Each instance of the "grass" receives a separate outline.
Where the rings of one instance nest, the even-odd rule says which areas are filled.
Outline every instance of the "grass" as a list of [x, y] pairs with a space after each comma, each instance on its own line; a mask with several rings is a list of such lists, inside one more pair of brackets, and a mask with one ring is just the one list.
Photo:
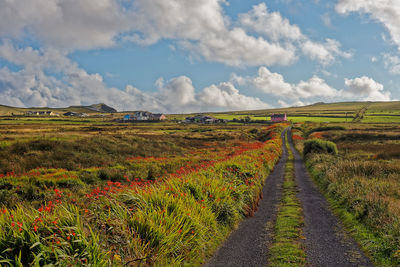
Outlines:
[[286, 147], [289, 153], [288, 160], [285, 167], [285, 173], [283, 187], [283, 196], [278, 211], [275, 227], [274, 239], [269, 251], [268, 266], [306, 266], [306, 257], [304, 249], [301, 242], [302, 236], [302, 229], [303, 223], [302, 208], [298, 198], [297, 197], [297, 187], [294, 176], [294, 161], [293, 154], [289, 147], [287, 137], [286, 140]]
[[351, 120], [351, 118], [346, 119], [345, 117], [341, 118], [324, 117], [320, 117], [308, 116], [307, 117], [303, 116], [303, 117], [300, 116], [298, 117], [288, 115], [288, 120], [294, 123], [303, 122], [323, 122], [321, 123], [330, 122], [350, 122]]
[[204, 261], [245, 216], [251, 215], [256, 207], [264, 181], [281, 154], [280, 126], [183, 125], [166, 123], [154, 125], [125, 125], [115, 124], [99, 125], [88, 122], [82, 125], [26, 124], [8, 124], [0, 130], [1, 153], [0, 195], [0, 266], [42, 266], [47, 264], [107, 266], [168, 265], [201, 265]]

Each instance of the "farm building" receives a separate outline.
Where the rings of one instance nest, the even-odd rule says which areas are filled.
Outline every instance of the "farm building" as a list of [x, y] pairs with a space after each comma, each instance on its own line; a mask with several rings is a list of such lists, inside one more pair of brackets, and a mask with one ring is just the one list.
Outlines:
[[137, 111], [132, 114], [128, 114], [123, 117], [123, 121], [127, 121], [125, 122], [132, 121], [159, 121], [167, 119], [165, 118], [167, 117], [163, 114], [154, 114], [150, 112], [144, 111]]
[[152, 114], [150, 117], [151, 120], [165, 120], [166, 118], [167, 117], [163, 114]]
[[197, 115], [193, 117], [187, 117], [184, 122], [187, 123], [203, 123], [207, 124], [216, 123], [225, 122], [225, 120], [218, 119], [210, 116], [201, 115]]
[[88, 117], [88, 114], [87, 113], [73, 112], [69, 111], [71, 112], [67, 112], [63, 114], [64, 116], [75, 117]]
[[271, 121], [274, 122], [280, 122], [287, 121], [287, 117], [286, 113], [282, 114], [272, 114], [271, 117]]
[[27, 111], [25, 114], [25, 116], [56, 116], [59, 114], [52, 112], [54, 111]]

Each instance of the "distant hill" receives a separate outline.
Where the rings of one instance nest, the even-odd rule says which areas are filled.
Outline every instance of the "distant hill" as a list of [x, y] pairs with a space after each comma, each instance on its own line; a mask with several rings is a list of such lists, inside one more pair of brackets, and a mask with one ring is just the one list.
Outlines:
[[281, 108], [258, 110], [239, 111], [223, 112], [207, 112], [207, 114], [219, 114], [242, 115], [269, 116], [272, 113], [287, 113], [293, 115], [305, 115], [311, 113], [332, 114], [354, 112], [361, 109], [368, 104], [368, 112], [379, 112], [400, 111], [400, 101], [375, 102], [365, 101], [354, 101], [352, 102], [343, 102], [327, 103], [321, 102], [306, 106], [294, 107]]
[[88, 107], [90, 109], [92, 109], [99, 112], [112, 113], [116, 113], [117, 111], [117, 110], [103, 103], [98, 103], [100, 104], [94, 104]]
[[90, 113], [115, 113], [118, 111], [113, 108], [103, 103], [95, 104], [88, 106], [72, 106], [64, 108], [59, 108], [37, 107], [23, 108], [0, 105], [0, 116], [9, 116], [13, 114], [16, 115], [22, 115], [26, 113], [24, 112], [31, 111], [52, 111], [56, 113], [61, 114], [68, 112]]
[[71, 106], [68, 108], [84, 108], [88, 109], [92, 111], [104, 113], [116, 113], [117, 111], [117, 110], [103, 103], [98, 103], [100, 104], [93, 104], [89, 106]]

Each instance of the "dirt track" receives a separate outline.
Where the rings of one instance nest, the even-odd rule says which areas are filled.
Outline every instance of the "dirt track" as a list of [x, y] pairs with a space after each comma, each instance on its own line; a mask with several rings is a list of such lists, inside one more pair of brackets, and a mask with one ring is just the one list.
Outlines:
[[[281, 200], [284, 168], [287, 158], [287, 153], [284, 149], [283, 155], [266, 181], [263, 190], [263, 198], [259, 201], [259, 206], [253, 217], [248, 218], [240, 224], [239, 228], [230, 235], [223, 245], [215, 254], [213, 257], [205, 266], [219, 266], [223, 267], [232, 266], [264, 266], [267, 261], [267, 244], [271, 241], [273, 228], [272, 224], [275, 220], [277, 211], [277, 206]], [[266, 225], [272, 225], [266, 230]]]
[[[304, 233], [305, 239], [304, 243], [307, 256], [308, 266], [373, 266], [354, 240], [344, 233], [343, 228], [339, 220], [331, 211], [328, 203], [312, 182], [307, 172], [302, 158], [294, 148], [291, 138], [289, 138], [290, 147], [294, 154], [296, 182], [299, 189], [298, 197], [302, 205], [304, 214]], [[277, 212], [277, 206], [281, 201], [284, 169], [287, 159], [287, 153], [285, 149], [283, 155], [273, 171], [267, 179], [263, 189], [263, 198], [255, 215], [242, 222], [237, 230], [232, 233], [221, 247], [205, 266], [209, 267], [218, 266], [266, 266], [268, 262], [268, 246], [271, 242], [273, 237], [273, 226]]]
[[342, 226], [339, 220], [331, 211], [327, 201], [312, 182], [310, 177], [307, 172], [302, 158], [294, 148], [293, 143], [291, 138], [289, 138], [290, 147], [294, 154], [296, 182], [299, 188], [298, 196], [303, 206], [304, 220], [305, 225], [303, 229], [305, 238], [305, 245], [308, 263], [312, 266], [372, 266], [369, 260], [360, 249], [356, 242], [345, 234]]

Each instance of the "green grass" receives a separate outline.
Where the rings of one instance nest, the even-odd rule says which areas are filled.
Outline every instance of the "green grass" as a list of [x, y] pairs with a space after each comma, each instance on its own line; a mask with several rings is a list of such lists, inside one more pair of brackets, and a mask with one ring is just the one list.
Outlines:
[[283, 187], [283, 196], [278, 211], [275, 227], [274, 241], [269, 250], [270, 257], [268, 259], [268, 266], [306, 266], [306, 255], [301, 243], [303, 221], [301, 205], [297, 196], [297, 187], [294, 176], [294, 163], [293, 154], [288, 145], [287, 138], [286, 140], [286, 144], [289, 154], [288, 160], [285, 167], [285, 173]]
[[368, 114], [363, 118], [362, 122], [365, 123], [400, 123], [400, 116], [368, 116]]
[[[288, 115], [288, 120], [294, 123], [303, 122], [320, 122], [324, 123], [325, 122], [329, 123], [330, 122], [346, 122], [346, 118], [341, 118], [323, 117], [313, 117], [312, 115], [308, 117], [309, 116], [300, 117], [296, 117]], [[350, 116], [347, 120], [347, 122], [350, 122], [352, 119]]]

